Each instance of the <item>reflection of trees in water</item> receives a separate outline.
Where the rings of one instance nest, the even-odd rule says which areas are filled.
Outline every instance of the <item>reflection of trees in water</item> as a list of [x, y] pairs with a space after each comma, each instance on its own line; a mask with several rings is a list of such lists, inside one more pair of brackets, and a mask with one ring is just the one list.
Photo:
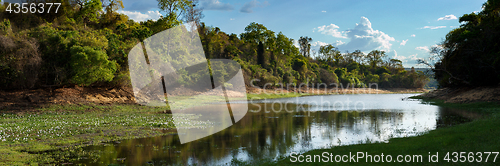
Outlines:
[[[156, 163], [163, 161], [173, 164], [184, 164], [189, 160], [200, 165], [220, 161], [229, 156], [229, 160], [237, 155], [241, 152], [247, 153], [252, 161], [273, 157], [279, 155], [288, 154], [293, 147], [299, 146], [306, 149], [310, 149], [314, 146], [311, 142], [315, 136], [333, 142], [337, 142], [339, 132], [350, 132], [355, 135], [362, 135], [368, 133], [380, 137], [381, 124], [399, 124], [402, 120], [403, 114], [395, 111], [366, 111], [362, 112], [352, 111], [331, 112], [325, 111], [310, 112], [310, 116], [308, 118], [308, 112], [297, 112], [287, 113], [283, 111], [276, 113], [271, 110], [269, 113], [261, 112], [256, 113], [250, 112], [240, 121], [236, 124], [226, 129], [211, 136], [185, 144], [180, 144], [177, 135], [123, 141], [120, 146], [104, 146], [102, 150], [117, 152], [115, 153], [104, 153], [99, 160], [105, 163], [117, 163], [116, 158], [126, 156], [130, 156], [124, 161], [129, 165], [141, 165], [152, 160]], [[319, 132], [319, 135], [314, 135], [314, 132]], [[255, 109], [250, 105], [250, 110]], [[289, 104], [288, 107], [294, 107]], [[286, 108], [290, 110], [296, 109]]]
[[480, 117], [482, 116], [478, 114], [473, 112], [464, 110], [449, 108], [443, 107], [439, 107], [439, 118], [435, 121], [437, 121], [437, 125], [436, 128], [448, 127], [454, 125], [472, 121], [472, 119], [482, 118]]

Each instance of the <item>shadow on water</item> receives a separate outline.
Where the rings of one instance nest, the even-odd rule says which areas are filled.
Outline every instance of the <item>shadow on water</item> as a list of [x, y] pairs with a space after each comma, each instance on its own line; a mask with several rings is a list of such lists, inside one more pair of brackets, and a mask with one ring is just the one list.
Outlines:
[[[219, 165], [230, 164], [233, 160], [248, 162], [263, 160], [272, 160], [283, 156], [287, 156], [292, 152], [304, 152], [314, 149], [327, 148], [335, 146], [381, 142], [387, 142], [390, 138], [416, 136], [441, 127], [450, 126], [470, 121], [478, 116], [466, 111], [439, 107], [431, 105], [420, 104], [419, 101], [401, 100], [410, 95], [396, 94], [379, 95], [348, 95], [314, 96], [286, 99], [278, 99], [245, 103], [239, 104], [248, 104], [250, 110], [243, 119], [234, 125], [213, 135], [185, 144], [181, 144], [176, 134], [158, 137], [126, 140], [94, 146], [85, 147], [84, 151], [100, 154], [95, 157], [80, 160], [76, 164], [99, 165], [120, 164], [129, 165]], [[347, 105], [345, 101], [353, 101]], [[288, 103], [286, 106], [278, 103]]]

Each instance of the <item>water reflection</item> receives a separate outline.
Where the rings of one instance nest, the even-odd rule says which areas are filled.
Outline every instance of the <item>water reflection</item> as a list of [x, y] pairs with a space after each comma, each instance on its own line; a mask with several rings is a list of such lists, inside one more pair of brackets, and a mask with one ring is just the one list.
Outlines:
[[[200, 165], [223, 165], [234, 160], [251, 162], [266, 159], [272, 159], [288, 155], [292, 152], [302, 152], [314, 149], [327, 148], [334, 146], [368, 143], [373, 142], [385, 142], [394, 137], [403, 137], [419, 135], [436, 128], [469, 121], [469, 118], [459, 116], [462, 111], [446, 109], [431, 105], [421, 104], [417, 101], [405, 100], [401, 99], [412, 95], [394, 94], [378, 95], [347, 95], [315, 96], [287, 99], [262, 100], [239, 104], [248, 104], [250, 110], [246, 116], [236, 124], [211, 136], [185, 144], [180, 144], [177, 134], [159, 137], [129, 140], [97, 146], [86, 147], [85, 151], [96, 151], [101, 153], [99, 158], [80, 160], [83, 164], [94, 165], [121, 164], [132, 165], [158, 164], [177, 165], [195, 164]], [[323, 101], [327, 101], [331, 103], [347, 101], [359, 104], [331, 105]], [[285, 107], [282, 103], [288, 103]], [[359, 107], [362, 103], [363, 107]]]

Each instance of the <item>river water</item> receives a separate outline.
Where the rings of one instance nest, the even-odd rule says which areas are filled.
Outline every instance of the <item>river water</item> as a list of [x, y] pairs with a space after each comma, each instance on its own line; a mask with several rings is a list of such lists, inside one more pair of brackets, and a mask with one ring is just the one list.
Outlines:
[[248, 105], [249, 110], [245, 117], [235, 124], [210, 136], [181, 145], [177, 133], [166, 136], [118, 141], [84, 148], [85, 151], [99, 154], [98, 157], [79, 160], [76, 164], [97, 165], [221, 165], [242, 162], [252, 163], [256, 161], [266, 161], [278, 159], [289, 155], [293, 152], [300, 153], [315, 149], [330, 148], [336, 146], [382, 142], [389, 142], [389, 138], [417, 136], [440, 127], [444, 127], [470, 121], [472, 117], [464, 111], [440, 107], [423, 103], [418, 100], [406, 99], [417, 94], [354, 94], [352, 95], [333, 95], [264, 100], [232, 103], [237, 104]]

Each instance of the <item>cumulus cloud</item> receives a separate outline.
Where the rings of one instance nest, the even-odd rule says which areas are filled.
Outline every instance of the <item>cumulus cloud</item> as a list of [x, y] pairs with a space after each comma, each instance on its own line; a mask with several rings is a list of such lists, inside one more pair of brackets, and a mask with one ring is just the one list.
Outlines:
[[269, 2], [265, 1], [262, 3], [256, 0], [252, 0], [252, 1], [245, 3], [241, 9], [240, 8], [240, 12], [245, 13], [251, 13], [253, 12], [252, 8], [259, 7], [264, 7], [268, 5], [268, 3]]
[[317, 47], [327, 45], [329, 44], [324, 42], [318, 41], [311, 43], [311, 46], [314, 46], [312, 47], [319, 46]]
[[424, 27], [420, 29], [436, 29], [445, 28], [448, 26], [424, 26]]
[[311, 51], [313, 50], [317, 52], [319, 52], [319, 48], [322, 46], [328, 45], [329, 43], [318, 41], [311, 43]]
[[331, 25], [325, 25], [315, 28], [314, 28], [313, 32], [317, 31], [323, 34], [330, 35], [337, 38], [347, 38], [346, 34], [345, 33], [338, 30], [339, 27], [338, 26], [334, 24], [329, 24]]
[[409, 39], [405, 39], [407, 40], [404, 40], [399, 44], [403, 46], [406, 45], [406, 44]]
[[414, 48], [417, 50], [421, 50], [426, 52], [430, 52], [430, 51], [429, 47], [425, 46], [420, 46], [422, 47], [418, 47]]
[[200, 3], [201, 7], [205, 10], [217, 10], [226, 11], [230, 11], [234, 9], [234, 7], [228, 3], [222, 3], [218, 0], [205, 0]]
[[452, 20], [459, 19], [457, 17], [452, 14], [451, 15], [447, 15], [443, 17], [438, 18], [438, 21], [445, 20]]
[[411, 37], [416, 37], [416, 35], [414, 34], [412, 34]]
[[392, 59], [397, 59], [402, 61], [403, 62], [407, 62], [407, 60], [408, 58], [404, 56], [400, 55], [398, 55], [396, 50], [394, 50], [394, 57], [393, 55]]
[[159, 19], [162, 14], [158, 11], [148, 11], [145, 13], [144, 14], [140, 12], [134, 11], [136, 12], [129, 11], [125, 11], [121, 10], [117, 12], [120, 13], [127, 15], [131, 19], [138, 22], [143, 21], [151, 20], [155, 20]]
[[381, 31], [373, 29], [369, 20], [365, 17], [361, 17], [360, 23], [357, 23], [354, 29], [348, 29], [345, 33], [350, 40], [347, 44], [344, 44], [337, 46], [343, 50], [356, 50], [358, 49], [362, 51], [368, 51], [372, 50], [377, 49], [384, 51], [390, 51], [392, 44], [389, 42], [395, 41], [395, 39]]

